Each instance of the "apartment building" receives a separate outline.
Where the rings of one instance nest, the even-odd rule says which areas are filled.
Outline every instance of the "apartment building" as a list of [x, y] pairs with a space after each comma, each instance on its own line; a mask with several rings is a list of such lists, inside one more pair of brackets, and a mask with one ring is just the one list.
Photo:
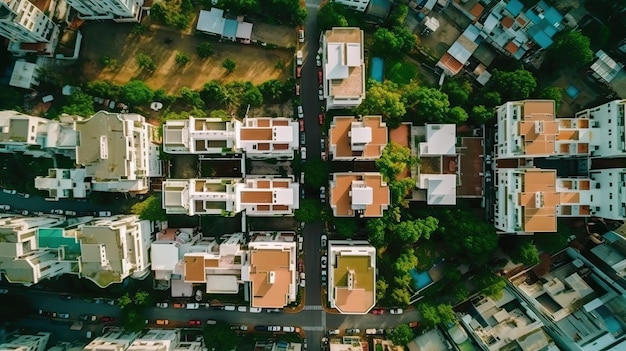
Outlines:
[[457, 186], [460, 182], [459, 157], [456, 147], [456, 124], [428, 124], [411, 128], [411, 140], [418, 140], [415, 152], [419, 160], [417, 167], [417, 188], [421, 190], [418, 197], [425, 199], [428, 205], [456, 205]]
[[[172, 280], [181, 280], [184, 276], [184, 263], [182, 259], [186, 253], [190, 251], [192, 246], [199, 242], [202, 238], [202, 234], [198, 228], [163, 228], [155, 234], [155, 241], [151, 243], [150, 255], [151, 267], [154, 274], [154, 288], [157, 290], [165, 290], [170, 289]], [[213, 238], [208, 238], [205, 240], [210, 240]]]
[[330, 159], [336, 161], [370, 161], [378, 159], [381, 155], [388, 142], [388, 129], [386, 125], [382, 120], [382, 116], [363, 116], [361, 119], [353, 116], [335, 116], [330, 126], [329, 133], [329, 149]]
[[297, 268], [296, 264], [298, 255], [296, 241], [296, 236], [294, 232], [274, 232], [270, 233], [260, 232], [250, 232], [252, 238], [248, 245], [248, 260], [244, 268], [244, 279], [250, 283], [250, 306], [258, 308], [282, 308], [296, 301], [298, 288], [297, 283]]
[[488, 351], [511, 350], [538, 351], [556, 351], [560, 350], [546, 331], [543, 323], [527, 305], [521, 302], [509, 288], [505, 288], [501, 299], [494, 299], [480, 295], [470, 300], [471, 307], [467, 308], [468, 312], [462, 313], [459, 318], [465, 329], [469, 331], [479, 343], [482, 349]]
[[365, 97], [365, 69], [363, 47], [363, 31], [355, 27], [336, 27], [322, 33], [320, 40], [322, 51], [323, 83], [323, 91], [327, 109], [345, 109], [357, 107]]
[[86, 20], [104, 20], [111, 19], [117, 22], [138, 22], [141, 20], [142, 10], [144, 4], [144, 0], [66, 0], [67, 4], [69, 5], [79, 13], [79, 18]]
[[353, 217], [357, 215], [360, 217], [383, 217], [383, 211], [387, 209], [390, 203], [390, 193], [388, 185], [383, 179], [381, 173], [368, 172], [364, 173], [354, 172], [348, 172], [346, 173], [333, 173], [329, 186], [329, 202], [335, 217]]
[[59, 28], [54, 22], [46, 13], [54, 13], [56, 2], [49, 0], [5, 0], [0, 3], [0, 35], [8, 39], [13, 42], [20, 42], [26, 44], [48, 43], [56, 46], [54, 42], [58, 40]]
[[224, 120], [220, 118], [197, 118], [190, 116], [188, 120], [168, 120], [164, 126], [164, 151], [173, 154], [202, 154], [225, 155], [233, 153], [245, 153], [247, 158], [258, 159], [276, 158], [281, 159], [293, 159], [294, 151], [298, 149], [299, 144], [298, 135], [298, 123], [288, 118], [246, 118], [241, 122], [235, 119], [229, 120]]
[[139, 337], [140, 333], [127, 331], [121, 328], [109, 328], [100, 336], [94, 339], [82, 349], [85, 351], [126, 351], [135, 340]]
[[84, 168], [70, 169], [65, 169], [53, 168], [48, 170], [48, 176], [37, 176], [35, 179], [35, 188], [39, 190], [48, 191], [48, 197], [45, 199], [52, 201], [57, 201], [61, 199], [73, 198], [77, 199], [81, 198], [85, 198], [91, 189], [91, 184], [86, 181], [86, 172]]
[[614, 269], [609, 265], [623, 261], [624, 251], [618, 252], [615, 247], [624, 247], [624, 238], [617, 234], [611, 232], [604, 236], [609, 238], [610, 245], [601, 244], [592, 249], [592, 253], [586, 256], [571, 248], [567, 249], [552, 257], [549, 265], [541, 264], [520, 273], [510, 279], [517, 295], [527, 304], [546, 327], [547, 332], [561, 349], [581, 351], [591, 351], [620, 350], [626, 347], [626, 333], [623, 312], [626, 307], [626, 291], [623, 285], [618, 282], [622, 279], [618, 272], [621, 268]]
[[0, 215], [0, 271], [9, 282], [26, 285], [37, 284], [39, 281], [72, 272], [71, 261], [65, 258], [67, 254], [64, 249], [46, 247], [38, 243], [39, 228], [46, 228], [61, 225], [65, 221], [61, 216], [24, 217], [5, 215]]
[[67, 116], [62, 116], [57, 120], [53, 120], [27, 115], [11, 110], [0, 111], [0, 153], [21, 153], [35, 157], [51, 157], [55, 154], [59, 154], [72, 158], [76, 158], [77, 134], [74, 128], [74, 123], [77, 117]]
[[191, 216], [198, 214], [217, 215], [229, 216], [244, 211], [250, 216], [292, 216], [295, 210], [299, 208], [299, 184], [291, 178], [283, 178], [263, 177], [259, 178], [249, 177], [243, 180], [237, 179], [190, 179], [176, 180], [170, 179], [163, 182], [163, 208], [170, 214], [187, 214]]
[[39, 332], [34, 335], [14, 335], [7, 340], [3, 343], [0, 343], [0, 351], [45, 351], [48, 342], [51, 334], [46, 332]]
[[590, 157], [598, 157], [609, 158], [626, 156], [626, 137], [624, 128], [626, 117], [626, 99], [615, 100], [596, 107], [580, 111], [574, 116], [581, 121], [587, 121], [591, 128], [599, 132], [592, 134], [595, 136], [593, 144], [589, 151]]
[[157, 128], [146, 122], [143, 116], [136, 114], [122, 114], [100, 111], [88, 119], [75, 122], [75, 129], [78, 135], [78, 144], [76, 148], [76, 163], [86, 168], [86, 175], [92, 179], [92, 191], [146, 193], [150, 188], [150, 177], [162, 177], [162, 166], [159, 156], [159, 147], [160, 141]]
[[366, 241], [358, 241], [330, 240], [328, 244], [328, 289], [327, 293], [329, 306], [336, 309], [343, 314], [367, 314], [376, 304], [376, 250]]
[[365, 12], [370, 2], [370, 0], [335, 0], [335, 2], [342, 4], [346, 6], [355, 11], [361, 12]]
[[152, 227], [150, 221], [139, 220], [137, 216], [129, 215], [123, 215], [107, 218], [99, 218], [85, 217], [69, 219], [59, 216], [24, 217], [8, 216], [0, 217], [0, 255], [0, 268], [9, 282], [27, 285], [36, 284], [42, 280], [68, 273], [76, 274], [89, 279], [103, 288], [115, 283], [120, 283], [129, 276], [138, 279], [143, 279], [149, 272], [150, 264], [148, 254], [151, 238]]
[[109, 328], [103, 335], [96, 338], [83, 348], [83, 351], [94, 351], [98, 350], [105, 351], [202, 351], [202, 344], [200, 341], [184, 341], [181, 335], [181, 329], [149, 329], [144, 332], [129, 332], [119, 328]]

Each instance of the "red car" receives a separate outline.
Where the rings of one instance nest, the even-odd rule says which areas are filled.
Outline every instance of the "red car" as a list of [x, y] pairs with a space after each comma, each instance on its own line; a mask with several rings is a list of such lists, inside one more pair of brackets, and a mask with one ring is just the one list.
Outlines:
[[104, 316], [100, 318], [101, 322], [110, 322], [114, 321], [114, 318], [112, 317]]
[[202, 324], [200, 320], [189, 320], [188, 323], [188, 325], [193, 326], [200, 326]]
[[318, 72], [318, 83], [321, 84], [322, 84], [323, 80], [323, 73], [320, 69]]
[[296, 72], [296, 77], [298, 78], [302, 77], [301, 76], [302, 67], [297, 67]]
[[319, 124], [322, 125], [323, 125], [324, 121], [324, 114], [319, 114], [318, 116]]
[[297, 84], [295, 86], [295, 92], [298, 97], [300, 94], [300, 86], [301, 85]]
[[304, 132], [304, 120], [302, 119], [299, 120], [300, 132]]
[[382, 309], [375, 309], [370, 312], [373, 314], [380, 315], [384, 314], [384, 310]]
[[419, 326], [419, 322], [418, 321], [414, 321], [409, 323], [408, 324], [410, 328], [417, 328]]

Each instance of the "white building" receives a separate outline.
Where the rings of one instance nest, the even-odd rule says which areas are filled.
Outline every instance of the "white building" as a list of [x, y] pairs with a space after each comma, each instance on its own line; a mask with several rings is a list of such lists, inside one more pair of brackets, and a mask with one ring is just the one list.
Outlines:
[[66, 116], [62, 116], [57, 120], [53, 120], [27, 115], [11, 110], [0, 111], [0, 152], [5, 153], [14, 153], [18, 152], [35, 157], [51, 157], [55, 154], [60, 154], [72, 158], [76, 157], [77, 134], [74, 128], [74, 122], [77, 117]]
[[202, 239], [202, 233], [196, 228], [163, 228], [156, 235], [156, 239], [151, 245], [151, 267], [154, 274], [154, 287], [158, 290], [166, 290], [170, 288], [172, 280], [181, 280], [184, 276], [184, 267], [182, 259], [185, 253], [190, 251], [192, 247]]
[[230, 216], [245, 210], [247, 215], [254, 216], [292, 216], [295, 210], [299, 208], [299, 184], [291, 178], [275, 178], [271, 177], [261, 178], [249, 177], [243, 180], [233, 179], [169, 179], [163, 182], [163, 207], [168, 214], [187, 214], [191, 216], [198, 214], [219, 215]]
[[336, 27], [322, 33], [321, 38], [323, 77], [323, 91], [327, 109], [347, 109], [357, 107], [365, 97], [365, 73], [363, 37], [363, 31], [354, 27]]
[[142, 8], [145, 0], [66, 0], [66, 2], [80, 14], [79, 17], [85, 20], [102, 20], [111, 19], [117, 22], [139, 22], [141, 18]]
[[456, 188], [459, 181], [459, 177], [457, 173], [459, 163], [456, 148], [456, 125], [452, 124], [427, 124], [424, 126], [411, 127], [411, 136], [425, 141], [417, 143], [416, 153], [419, 158], [417, 188], [424, 192], [423, 196], [429, 205], [452, 205], [456, 204]]
[[615, 168], [613, 169], [590, 170], [589, 175], [590, 179], [593, 183], [591, 188], [593, 203], [591, 203], [591, 208], [590, 213], [594, 216], [616, 220], [624, 220], [626, 217], [626, 168]]
[[54, 42], [58, 39], [59, 28], [46, 13], [54, 13], [56, 2], [52, 1], [7, 0], [0, 1], [0, 35], [14, 42], [31, 43], [53, 43], [53, 47], [56, 46]]
[[370, 2], [369, 0], [335, 0], [333, 1], [344, 5], [349, 7], [350, 9], [361, 12], [365, 12], [366, 9]]
[[35, 335], [19, 335], [7, 342], [0, 344], [0, 351], [42, 351], [46, 350], [46, 346], [50, 337], [50, 333], [44, 332], [40, 332]]
[[150, 177], [162, 177], [162, 166], [159, 156], [159, 147], [160, 141], [157, 128], [146, 122], [143, 116], [136, 114], [120, 114], [101, 111], [87, 119], [75, 122], [75, 129], [78, 134], [78, 144], [76, 148], [76, 163], [85, 167], [87, 177], [92, 177], [92, 191], [146, 193], [150, 188]]
[[288, 118], [246, 118], [241, 122], [235, 119], [229, 120], [223, 120], [219, 118], [197, 118], [190, 116], [188, 120], [168, 120], [164, 126], [164, 152], [178, 154], [206, 154], [225, 155], [235, 153], [245, 153], [248, 158], [262, 159], [267, 158], [293, 159], [295, 150], [299, 147], [298, 133], [299, 123]]
[[594, 135], [597, 140], [594, 144], [590, 152], [591, 157], [620, 157], [626, 155], [626, 136], [624, 128], [626, 117], [626, 100], [615, 100], [596, 107], [581, 111], [576, 114], [576, 118], [587, 119], [592, 127], [598, 130]]
[[84, 168], [68, 169], [63, 169], [53, 168], [48, 170], [48, 176], [37, 176], [35, 179], [35, 187], [39, 190], [48, 191], [48, 195], [47, 200], [57, 201], [62, 198], [85, 198], [91, 189], [91, 184], [85, 181], [86, 176], [86, 172]]
[[126, 351], [139, 335], [139, 332], [130, 332], [120, 328], [110, 328], [107, 332], [93, 340], [83, 348], [83, 351]]
[[103, 335], [96, 338], [83, 348], [83, 351], [202, 351], [202, 343], [197, 341], [190, 342], [188, 341], [181, 341], [181, 329], [150, 329], [141, 335], [139, 332], [128, 332], [122, 329], [115, 328], [111, 328]]

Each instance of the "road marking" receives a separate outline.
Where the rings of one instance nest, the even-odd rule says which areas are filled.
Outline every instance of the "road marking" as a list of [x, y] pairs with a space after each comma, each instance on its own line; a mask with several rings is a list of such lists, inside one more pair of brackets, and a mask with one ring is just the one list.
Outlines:
[[322, 306], [320, 305], [306, 305], [304, 308], [304, 310], [322, 310]]
[[306, 331], [324, 331], [325, 329], [324, 327], [320, 326], [303, 326], [302, 329]]

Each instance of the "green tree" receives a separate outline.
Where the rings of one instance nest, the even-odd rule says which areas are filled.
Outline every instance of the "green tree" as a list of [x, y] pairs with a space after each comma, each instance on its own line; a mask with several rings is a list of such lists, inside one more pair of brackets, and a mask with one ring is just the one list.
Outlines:
[[563, 97], [563, 89], [559, 87], [548, 86], [541, 89], [537, 92], [537, 98], [543, 99], [554, 100], [555, 102], [555, 109], [558, 113]]
[[143, 201], [135, 204], [131, 208], [131, 212], [136, 215], [138, 215], [140, 219], [155, 221], [163, 221], [167, 220], [167, 217], [165, 211], [162, 206], [162, 201], [160, 195], [151, 195]]
[[511, 259], [516, 263], [521, 263], [525, 266], [533, 266], [539, 263], [539, 253], [537, 247], [529, 240], [525, 240], [522, 244], [518, 246], [516, 251], [512, 256], [511, 254]]
[[269, 102], [281, 102], [283, 95], [283, 83], [279, 80], [273, 79], [264, 82], [258, 86], [258, 88], [262, 95], [264, 99]]
[[485, 295], [492, 298], [492, 299], [497, 300], [502, 299], [504, 290], [506, 287], [506, 281], [504, 278], [491, 274], [491, 275], [484, 277], [483, 280], [479, 281], [479, 285], [484, 287], [481, 292]]
[[325, 3], [319, 10], [317, 14], [317, 22], [318, 26], [322, 31], [331, 29], [334, 27], [348, 27], [349, 25], [348, 21], [342, 12], [346, 11], [346, 6], [337, 2], [330, 1]]
[[175, 96], [167, 94], [167, 92], [163, 89], [161, 88], [156, 90], [155, 89], [153, 99], [156, 101], [161, 102], [165, 105], [167, 106], [172, 104], [175, 102], [176, 98]]
[[459, 106], [455, 106], [448, 110], [448, 118], [444, 122], [448, 123], [459, 124], [463, 123], [464, 122], [469, 118], [468, 114], [463, 108]]
[[120, 320], [122, 325], [125, 330], [133, 332], [137, 332], [143, 330], [146, 325], [146, 319], [142, 312], [136, 309], [130, 308], [126, 308], [121, 310], [121, 316]]
[[408, 291], [404, 288], [394, 288], [391, 293], [390, 297], [393, 303], [398, 306], [408, 306], [410, 302], [410, 295]]
[[204, 107], [204, 102], [201, 97], [200, 93], [193, 90], [187, 87], [182, 87], [179, 92], [180, 97], [185, 103], [194, 107], [200, 109]]
[[117, 302], [120, 307], [121, 308], [123, 309], [127, 306], [131, 304], [132, 304], [133, 300], [132, 299], [128, 293], [125, 293], [124, 295], [117, 299]]
[[366, 224], [366, 230], [368, 234], [368, 240], [374, 247], [379, 248], [385, 246], [386, 243], [385, 238], [385, 234], [386, 226], [381, 218], [374, 218], [368, 220]]
[[457, 209], [455, 210], [446, 210], [439, 219], [440, 223], [445, 223], [445, 229], [441, 233], [445, 242], [452, 255], [463, 256], [469, 261], [475, 263], [485, 263], [498, 246], [498, 237], [493, 226], [489, 223], [477, 218], [475, 214], [466, 209]]
[[85, 92], [90, 95], [98, 97], [106, 98], [110, 98], [117, 99], [120, 91], [120, 86], [114, 84], [108, 81], [94, 80], [96, 81], [91, 81], [86, 84], [84, 88]]
[[334, 217], [332, 220], [335, 227], [336, 232], [340, 237], [345, 238], [349, 238], [353, 237], [358, 230], [358, 222], [356, 218], [352, 217]]
[[389, 286], [386, 281], [382, 278], [381, 278], [376, 281], [376, 299], [377, 303], [378, 303], [384, 299], [386, 295], [387, 290]]
[[356, 109], [356, 113], [362, 115], [367, 115], [371, 114], [378, 115], [382, 115], [386, 123], [389, 128], [395, 128], [399, 126], [402, 121], [402, 118], [406, 113], [405, 107], [401, 100], [401, 95], [397, 92], [398, 88], [393, 82], [389, 81], [381, 83], [370, 81], [370, 85], [367, 91], [365, 99]]
[[493, 108], [501, 104], [502, 98], [499, 92], [495, 91], [491, 91], [485, 87], [481, 89], [475, 98], [475, 103], [478, 105], [483, 105], [488, 108]]
[[451, 305], [447, 304], [439, 304], [437, 307], [437, 311], [442, 324], [446, 325], [447, 324], [455, 322], [456, 320], [455, 314]]
[[506, 71], [494, 70], [491, 78], [487, 84], [487, 88], [491, 91], [498, 92], [503, 101], [514, 101], [527, 99], [536, 88], [537, 84], [535, 77], [528, 71], [522, 68], [512, 71]]
[[429, 239], [431, 234], [438, 228], [439, 221], [435, 218], [429, 216], [428, 218], [411, 221], [403, 221], [397, 225], [394, 231], [394, 242], [397, 242], [401, 244], [413, 244], [421, 238]]
[[436, 89], [428, 87], [413, 87], [415, 88], [405, 90], [402, 96], [402, 100], [407, 107], [415, 114], [416, 118], [415, 122], [420, 123], [428, 122], [431, 123], [441, 123], [446, 121], [446, 119], [450, 104], [448, 100], [448, 96], [444, 93]]
[[400, 254], [394, 263], [393, 266], [394, 271], [397, 276], [406, 274], [411, 270], [416, 268], [418, 263], [418, 259], [413, 249], [408, 249], [401, 254]]
[[216, 80], [211, 80], [205, 84], [200, 94], [200, 95], [204, 102], [208, 105], [215, 105], [226, 106], [230, 92], [228, 90], [223, 84]]
[[299, 208], [295, 210], [295, 217], [297, 221], [307, 223], [318, 221], [321, 219], [321, 205], [319, 201], [312, 199], [302, 199], [300, 201]]
[[399, 205], [406, 208], [409, 204], [409, 199], [412, 194], [412, 191], [415, 186], [415, 180], [410, 177], [399, 179], [388, 182], [391, 196], [391, 203]]
[[411, 328], [406, 324], [400, 324], [393, 329], [390, 335], [390, 339], [394, 345], [401, 345], [405, 346], [414, 338], [414, 334]]
[[214, 50], [210, 42], [200, 42], [196, 47], [196, 52], [199, 57], [203, 59], [210, 57], [214, 55]]
[[85, 117], [89, 117], [95, 114], [94, 107], [94, 102], [92, 97], [80, 91], [75, 91], [68, 97], [67, 102], [62, 108], [60, 112], [70, 115], [75, 115]]
[[399, 62], [392, 63], [385, 73], [385, 78], [399, 85], [404, 85], [412, 83], [417, 76], [417, 67], [413, 64], [409, 62], [405, 61], [397, 61]]
[[191, 59], [190, 55], [184, 52], [177, 52], [176, 56], [175, 57], [175, 61], [178, 66], [183, 66], [187, 65], [190, 61]]
[[446, 93], [448, 97], [451, 106], [463, 106], [468, 100], [473, 91], [472, 85], [467, 79], [463, 78], [453, 78], [445, 81], [442, 87], [442, 91]]
[[493, 110], [488, 108], [483, 105], [475, 105], [477, 106], [473, 106], [470, 115], [471, 120], [477, 123], [485, 123], [489, 121], [495, 117], [495, 114]]
[[305, 185], [310, 188], [318, 189], [322, 186], [326, 186], [328, 183], [330, 168], [329, 163], [318, 158], [311, 158], [303, 165], [303, 169], [305, 173]]
[[145, 82], [138, 80], [131, 80], [122, 87], [120, 94], [122, 99], [127, 103], [131, 105], [141, 105], [149, 103], [153, 99], [154, 93], [151, 88], [147, 86]]
[[393, 142], [389, 142], [383, 150], [380, 158], [375, 161], [376, 166], [383, 176], [385, 181], [389, 182], [395, 180], [397, 175], [403, 172], [407, 167], [409, 168], [416, 163], [416, 159], [411, 154], [411, 150]]
[[151, 294], [145, 291], [137, 291], [134, 295], [133, 299], [133, 303], [138, 306], [148, 307], [148, 306], [152, 305], [152, 299]]
[[222, 67], [225, 68], [228, 74], [233, 73], [236, 68], [236, 62], [232, 60], [229, 58], [228, 58], [224, 60], [222, 64]]
[[408, 14], [409, 9], [407, 5], [401, 3], [399, 4], [394, 4], [393, 8], [386, 22], [387, 27], [392, 27], [390, 28], [396, 27], [403, 26], [406, 18]]
[[152, 57], [148, 55], [143, 53], [139, 53], [136, 57], [136, 61], [138, 66], [141, 70], [143, 70], [151, 72], [155, 70], [156, 69], [156, 65], [153, 58]]
[[547, 49], [547, 55], [552, 62], [557, 63], [559, 67], [570, 67], [579, 68], [587, 64], [593, 60], [593, 52], [590, 47], [590, 39], [578, 31], [566, 31], [557, 34], [554, 39], [554, 43]]
[[398, 26], [390, 30], [386, 28], [380, 28], [375, 31], [372, 38], [372, 43], [371, 45], [374, 55], [386, 58], [398, 58], [410, 52], [414, 47], [416, 43], [416, 37], [404, 26]]
[[458, 286], [455, 286], [452, 293], [453, 295], [454, 303], [460, 303], [464, 301], [469, 297], [469, 293], [467, 289], [461, 285], [456, 285]]
[[263, 103], [263, 95], [256, 86], [250, 85], [243, 94], [241, 98], [241, 104], [245, 106], [249, 104], [253, 107], [260, 107]]
[[249, 14], [257, 12], [259, 7], [259, 2], [256, 0], [222, 0], [217, 3], [222, 7], [229, 10], [235, 14]]
[[441, 324], [441, 318], [438, 311], [437, 307], [429, 303], [425, 303], [418, 304], [418, 309], [422, 316], [424, 326], [428, 328], [433, 328], [440, 324]]
[[203, 331], [204, 341], [205, 347], [209, 350], [222, 350], [227, 351], [234, 350], [237, 346], [240, 340], [235, 331], [231, 329], [229, 324], [218, 320], [217, 323], [213, 325], [206, 325]]
[[59, 87], [63, 85], [66, 80], [66, 74], [64, 73], [63, 66], [56, 64], [49, 64], [44, 66], [39, 66], [36, 68], [37, 78], [39, 82], [43, 82]]
[[451, 264], [444, 264], [442, 273], [445, 279], [449, 280], [451, 282], [458, 282], [462, 276], [461, 272], [457, 269], [455, 265]]

